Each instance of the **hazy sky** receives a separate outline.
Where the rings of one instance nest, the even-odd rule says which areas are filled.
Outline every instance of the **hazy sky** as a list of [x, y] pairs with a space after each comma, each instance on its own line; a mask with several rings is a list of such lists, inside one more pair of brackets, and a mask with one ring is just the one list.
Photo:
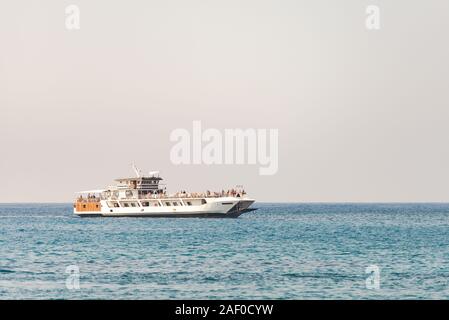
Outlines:
[[[0, 202], [70, 202], [76, 191], [107, 186], [114, 178], [133, 175], [130, 165], [133, 161], [145, 171], [159, 169], [171, 191], [217, 189], [243, 184], [249, 193], [259, 201], [449, 201], [449, 42], [449, 2], [445, 0], [413, 1], [255, 0], [197, 1], [107, 1], [16, 0], [0, 1]], [[260, 176], [256, 165], [173, 165], [170, 161], [170, 133], [177, 128], [191, 129], [193, 120], [201, 120], [204, 128], [254, 128], [279, 130], [279, 172], [274, 176]], [[379, 5], [381, 30], [369, 31], [365, 25], [367, 5]], [[80, 7], [80, 30], [67, 30], [65, 8], [72, 3]]]

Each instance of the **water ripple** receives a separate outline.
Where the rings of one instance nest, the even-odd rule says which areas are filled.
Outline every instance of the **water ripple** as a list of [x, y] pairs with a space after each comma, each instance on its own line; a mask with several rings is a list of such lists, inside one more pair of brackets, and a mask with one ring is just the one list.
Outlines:
[[[199, 219], [83, 219], [73, 216], [71, 204], [20, 205], [0, 205], [0, 241], [1, 245], [0, 298], [5, 299], [211, 299], [418, 299], [447, 298], [449, 273], [449, 204], [258, 204], [259, 210], [231, 220]], [[380, 270], [380, 290], [366, 289], [366, 268], [370, 265], [377, 265]], [[80, 290], [66, 289], [67, 266], [79, 266]]]

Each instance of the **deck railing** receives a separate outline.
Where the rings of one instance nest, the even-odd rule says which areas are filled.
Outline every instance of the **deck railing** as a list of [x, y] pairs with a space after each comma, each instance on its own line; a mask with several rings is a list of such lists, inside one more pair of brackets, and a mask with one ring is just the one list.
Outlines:
[[163, 194], [149, 195], [140, 197], [140, 199], [157, 199], [178, 198], [209, 198], [230, 197], [240, 197], [242, 198], [246, 196], [246, 193], [240, 193], [229, 194], [225, 193], [176, 193], [171, 195]]
[[232, 197], [245, 198], [247, 193], [243, 192], [234, 192], [236, 193], [228, 192], [221, 193], [215, 192], [205, 193], [177, 193], [169, 195], [165, 194], [132, 195], [125, 197], [119, 197], [112, 195], [108, 197], [103, 196], [99, 196], [88, 198], [79, 198], [75, 201], [80, 204], [93, 203], [98, 204], [102, 200], [140, 200], [163, 199], [168, 199], [179, 198], [184, 199], [207, 198]]

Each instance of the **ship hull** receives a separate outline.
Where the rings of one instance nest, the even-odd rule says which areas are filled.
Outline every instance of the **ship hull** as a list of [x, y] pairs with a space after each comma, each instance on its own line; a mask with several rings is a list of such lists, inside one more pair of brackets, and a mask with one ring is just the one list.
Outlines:
[[214, 212], [209, 212], [205, 213], [201, 212], [195, 213], [149, 213], [145, 214], [137, 213], [122, 214], [112, 215], [104, 215], [100, 213], [88, 213], [78, 214], [78, 216], [85, 218], [101, 217], [114, 218], [122, 218], [126, 217], [139, 218], [237, 218], [242, 214], [257, 210], [256, 208], [251, 208], [249, 209], [241, 210], [237, 212], [228, 214], [224, 213]]
[[[126, 207], [113, 207], [109, 206], [107, 201], [101, 201], [101, 203], [95, 211], [79, 210], [75, 206], [74, 213], [81, 217], [117, 217], [162, 218], [236, 218], [243, 214], [257, 209], [249, 208], [255, 200], [228, 197], [224, 198], [205, 198], [206, 203], [201, 205], [185, 206], [183, 205], [175, 207], [163, 205], [167, 202], [174, 201], [181, 205], [180, 199], [164, 199], [160, 202], [161, 206], [157, 207], [144, 207], [143, 204], [147, 200], [140, 200], [135, 204], [139, 206], [132, 208]], [[181, 203], [187, 203], [185, 200]]]

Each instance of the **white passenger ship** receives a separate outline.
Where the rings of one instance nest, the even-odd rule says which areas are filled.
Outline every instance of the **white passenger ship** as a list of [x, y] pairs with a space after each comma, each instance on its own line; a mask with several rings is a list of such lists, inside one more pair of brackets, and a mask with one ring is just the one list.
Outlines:
[[167, 195], [165, 190], [160, 185], [161, 178], [158, 172], [152, 172], [147, 176], [141, 176], [140, 171], [135, 168], [137, 177], [116, 179], [117, 184], [102, 190], [94, 190], [79, 192], [79, 196], [74, 204], [74, 213], [81, 217], [207, 217], [226, 217], [235, 218], [246, 212], [256, 210], [249, 207], [256, 201], [249, 198], [241, 187], [227, 191], [198, 193], [179, 192], [173, 195]]

